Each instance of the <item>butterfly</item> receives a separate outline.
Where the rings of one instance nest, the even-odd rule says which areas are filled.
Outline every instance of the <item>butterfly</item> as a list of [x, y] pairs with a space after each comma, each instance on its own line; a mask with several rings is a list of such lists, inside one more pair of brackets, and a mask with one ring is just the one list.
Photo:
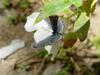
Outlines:
[[[50, 16], [49, 18], [50, 24], [52, 28], [52, 32], [48, 32], [52, 34], [50, 35], [48, 33], [47, 34], [45, 30], [44, 33], [45, 35], [43, 36], [48, 35], [49, 35], [48, 37], [35, 44], [33, 47], [36, 48], [43, 48], [44, 46], [51, 45], [55, 43], [61, 39], [61, 33], [63, 30], [63, 25], [61, 21], [59, 20], [58, 16]], [[41, 37], [43, 37], [42, 35]], [[41, 31], [42, 33], [42, 30]], [[38, 36], [37, 35], [37, 37], [38, 37]]]
[[35, 48], [43, 48], [49, 45], [53, 45], [54, 44], [62, 38], [62, 35], [61, 35], [63, 31], [64, 26], [61, 20], [58, 16], [51, 16], [45, 19], [44, 19], [38, 23], [34, 25], [33, 25], [40, 13], [36, 12], [35, 13], [31, 13], [33, 14], [27, 17], [27, 21], [24, 28], [25, 28], [26, 31], [30, 32], [37, 31], [35, 32], [34, 32], [34, 36], [35, 44], [32, 46]]

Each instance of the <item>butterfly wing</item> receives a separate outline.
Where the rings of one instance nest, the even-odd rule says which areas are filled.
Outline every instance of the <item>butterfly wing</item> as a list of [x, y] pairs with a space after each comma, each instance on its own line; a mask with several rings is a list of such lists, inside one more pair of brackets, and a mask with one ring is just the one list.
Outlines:
[[39, 30], [41, 31], [38, 31], [35, 33], [34, 38], [36, 42], [34, 46], [34, 48], [42, 48], [48, 45], [49, 45], [53, 44], [59, 40], [60, 40], [60, 35], [57, 34], [53, 35], [52, 34], [52, 33], [47, 32], [43, 30]]
[[40, 13], [36, 12], [35, 13], [31, 13], [33, 14], [27, 17], [27, 21], [24, 27], [27, 32], [31, 32], [42, 28], [48, 29], [52, 31], [52, 29], [51, 25], [49, 21], [49, 19], [45, 19], [41, 21], [38, 23], [34, 24], [34, 22], [35, 22], [37, 17], [38, 17]]
[[34, 34], [35, 43], [34, 47], [37, 48], [41, 48], [45, 46], [49, 41], [49, 37], [53, 36], [52, 35], [52, 32], [48, 31], [44, 29], [39, 29], [41, 30], [37, 30]]
[[[62, 31], [63, 26], [60, 21], [58, 20], [58, 17], [57, 16], [50, 16], [48, 21], [48, 19], [45, 20], [49, 23], [46, 26], [45, 25], [42, 25], [42, 26], [45, 26], [42, 29], [39, 29], [35, 32], [35, 34], [34, 34], [34, 39], [35, 39], [35, 41], [36, 42], [34, 46], [34, 48], [42, 48], [48, 45], [49, 45], [56, 42], [57, 41], [61, 39], [61, 35], [58, 34], [58, 31]], [[52, 29], [51, 29], [51, 26], [52, 26]], [[51, 24], [50, 24], [51, 21]], [[59, 22], [58, 21], [59, 21]], [[51, 31], [50, 30], [51, 30]]]
[[33, 25], [33, 24], [38, 16], [39, 14], [37, 11], [36, 13], [32, 13], [31, 15], [27, 17], [27, 19], [26, 23], [24, 27], [27, 32], [31, 32], [35, 30], [36, 30], [37, 27]]

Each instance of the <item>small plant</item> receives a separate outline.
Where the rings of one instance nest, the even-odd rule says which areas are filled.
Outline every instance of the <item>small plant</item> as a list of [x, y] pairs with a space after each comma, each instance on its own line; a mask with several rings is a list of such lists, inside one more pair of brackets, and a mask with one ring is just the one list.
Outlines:
[[92, 44], [98, 49], [98, 53], [100, 57], [100, 36], [99, 35], [97, 36], [91, 40]]
[[[85, 40], [87, 36], [89, 28], [90, 28], [90, 17], [91, 15], [94, 11], [96, 4], [96, 0], [42, 0], [44, 4], [44, 6], [42, 7], [40, 12], [31, 13], [33, 14], [29, 16], [28, 15], [27, 22], [25, 25], [25, 30], [29, 32], [36, 31], [34, 34], [35, 43], [34, 48], [45, 48], [48, 52], [48, 54], [52, 54], [53, 55], [57, 54], [58, 50], [59, 49], [52, 49], [54, 48], [54, 44], [61, 43], [62, 41], [64, 49], [67, 49], [71, 47], [75, 44], [77, 40], [80, 40], [81, 42]], [[68, 26], [70, 26], [72, 25], [71, 29], [68, 32]], [[51, 22], [48, 22], [48, 18], [49, 20]], [[71, 24], [72, 19], [73, 21]], [[60, 41], [61, 41], [61, 42], [57, 42]], [[58, 45], [57, 47], [59, 48]], [[55, 52], [52, 51], [54, 50]]]
[[12, 15], [7, 17], [9, 18], [7, 18], [10, 25], [16, 25], [18, 16], [19, 15], [16, 14]]
[[[93, 13], [94, 12], [97, 0], [42, 0], [44, 4], [43, 5], [40, 12], [35, 12], [31, 14], [31, 15], [27, 17], [27, 21], [25, 25], [25, 30], [28, 32], [34, 32], [34, 36], [35, 44], [33, 47], [35, 48], [44, 49], [49, 53], [47, 53], [43, 55], [47, 56], [51, 55], [51, 57], [50, 57], [52, 61], [56, 58], [58, 57], [60, 59], [66, 60], [67, 58], [68, 50], [71, 55], [71, 49], [77, 41], [83, 42], [86, 38], [88, 33], [88, 31], [90, 27], [90, 17]], [[69, 75], [71, 74], [67, 71], [65, 70], [69, 70], [69, 69], [68, 65], [65, 69], [58, 73], [58, 75]], [[70, 57], [70, 55], [68, 56], [73, 64], [73, 65], [76, 64]], [[69, 25], [72, 28], [68, 29]], [[60, 48], [61, 47], [63, 48]]]
[[9, 7], [10, 5], [10, 0], [2, 0], [2, 2], [5, 7]]
[[42, 51], [33, 52], [32, 56], [34, 57], [37, 56], [41, 57], [45, 57], [46, 54], [47, 56], [47, 51], [45, 50], [40, 50]]
[[72, 65], [73, 64], [69, 63], [64, 65], [65, 67], [59, 71], [56, 75], [72, 75], [71, 72], [72, 74], [71, 70], [72, 72]]
[[23, 9], [25, 9], [29, 7], [29, 3], [28, 0], [21, 0], [19, 4], [19, 7]]
[[100, 48], [100, 36], [96, 36], [92, 41], [94, 43], [99, 50]]
[[23, 65], [25, 64], [19, 66], [19, 67], [22, 71], [26, 71], [31, 67], [28, 65]]

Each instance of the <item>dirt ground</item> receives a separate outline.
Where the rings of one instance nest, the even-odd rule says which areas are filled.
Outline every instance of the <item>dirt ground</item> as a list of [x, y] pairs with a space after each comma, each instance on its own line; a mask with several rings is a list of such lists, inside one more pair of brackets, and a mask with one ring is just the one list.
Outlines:
[[[11, 15], [11, 12], [15, 12], [14, 11], [12, 8], [10, 11], [6, 9], [2, 9], [3, 7], [0, 1], [0, 14], [1, 12], [0, 19], [0, 48], [9, 44], [12, 40], [16, 39], [20, 39], [24, 40], [26, 45], [25, 46], [25, 47], [19, 50], [8, 57], [7, 58], [3, 63], [0, 63], [0, 75], [36, 75], [37, 70], [39, 69], [36, 67], [40, 65], [38, 64], [34, 64], [36, 65], [32, 64], [31, 67], [31, 69], [27, 71], [22, 71], [21, 69], [17, 69], [16, 71], [15, 66], [18, 63], [23, 63], [30, 62], [32, 61], [33, 63], [33, 59], [34, 60], [38, 60], [30, 56], [30, 54], [31, 56], [33, 52], [36, 51], [36, 50], [32, 48], [32, 46], [33, 42], [34, 42], [32, 33], [29, 33], [24, 30], [24, 27], [25, 23], [23, 22], [18, 23], [16, 26], [10, 25], [8, 25], [7, 19], [6, 21], [7, 16]], [[97, 5], [97, 7], [94, 14], [91, 18], [91, 24], [90, 33], [92, 32], [94, 34], [99, 35], [100, 33], [100, 5]], [[89, 59], [84, 59], [88, 65], [91, 61], [95, 61], [93, 60], [89, 61], [91, 60]], [[41, 59], [37, 59], [39, 60], [37, 61], [41, 61]], [[29, 58], [28, 60], [30, 61], [27, 61], [27, 59], [28, 57]], [[91, 52], [93, 51], [89, 50], [91, 54]], [[97, 52], [95, 49], [95, 53]]]

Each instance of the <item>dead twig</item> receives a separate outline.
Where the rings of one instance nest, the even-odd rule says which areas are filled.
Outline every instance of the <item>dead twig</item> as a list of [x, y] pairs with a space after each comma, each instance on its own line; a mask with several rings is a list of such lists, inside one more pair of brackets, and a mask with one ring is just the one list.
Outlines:
[[70, 59], [74, 66], [77, 71], [80, 72], [81, 70], [81, 69], [77, 63], [76, 63], [72, 57], [70, 57]]
[[42, 63], [41, 63], [36, 75], [41, 75], [43, 71], [45, 66], [46, 59], [45, 57], [42, 61]]

